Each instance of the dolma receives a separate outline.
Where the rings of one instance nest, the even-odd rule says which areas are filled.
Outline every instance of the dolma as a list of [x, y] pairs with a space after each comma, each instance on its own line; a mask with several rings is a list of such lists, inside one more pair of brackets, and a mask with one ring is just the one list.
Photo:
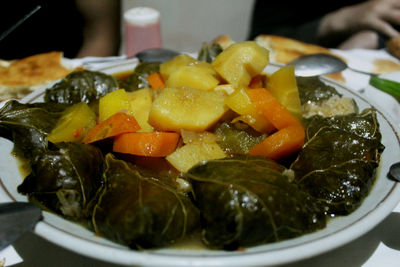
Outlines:
[[183, 237], [188, 235], [196, 229], [198, 224], [198, 211], [187, 195], [179, 191], [177, 187], [172, 186], [158, 177], [152, 177], [144, 176], [136, 166], [125, 161], [116, 159], [112, 154], [106, 154], [105, 169], [103, 176], [105, 181], [105, 186], [93, 211], [92, 219], [95, 232], [102, 236], [121, 244], [137, 249], [165, 246], [173, 243]]
[[312, 102], [318, 104], [322, 103], [321, 102], [330, 98], [333, 96], [341, 96], [334, 87], [327, 85], [323, 82], [317, 77], [296, 77], [297, 84], [300, 98], [302, 106], [308, 102]]
[[15, 149], [23, 157], [31, 162], [35, 162], [37, 157], [45, 152], [49, 146], [46, 137], [54, 127], [68, 105], [55, 103], [45, 103], [23, 104], [11, 99], [0, 110], [0, 136], [7, 138], [14, 142]]
[[45, 90], [45, 97], [44, 95], [45, 102], [51, 102], [71, 104], [75, 104], [81, 102], [90, 103], [111, 92], [119, 88], [121, 81], [114, 76], [95, 71], [84, 70], [84, 71], [73, 72], [60, 81], [55, 84], [51, 87]]
[[335, 215], [347, 215], [356, 209], [368, 193], [375, 177], [375, 171], [379, 164], [381, 154], [385, 147], [380, 143], [381, 136], [375, 112], [368, 110], [358, 115], [339, 116], [331, 118], [324, 118], [317, 116], [311, 118], [306, 129], [308, 141], [304, 145], [297, 158], [290, 167], [295, 173], [295, 179], [299, 187], [322, 201], [328, 214]]
[[265, 158], [240, 155], [230, 158], [204, 162], [191, 168], [186, 175], [191, 180], [196, 203], [200, 210], [203, 233], [203, 240], [209, 247], [214, 248], [231, 250], [243, 247], [278, 241], [294, 237], [323, 228], [326, 223], [326, 218], [316, 199], [299, 189], [295, 184], [291, 183], [289, 178], [282, 174], [285, 168], [273, 161]]
[[18, 188], [18, 192], [28, 196], [32, 202], [39, 204], [43, 208], [75, 221], [86, 222], [91, 214], [90, 209], [90, 205], [96, 194], [102, 184], [102, 169], [103, 157], [100, 150], [94, 146], [85, 144], [73, 143], [58, 143], [53, 145], [53, 149], [50, 149], [41, 155], [35, 163], [31, 165], [31, 173], [26, 177]]

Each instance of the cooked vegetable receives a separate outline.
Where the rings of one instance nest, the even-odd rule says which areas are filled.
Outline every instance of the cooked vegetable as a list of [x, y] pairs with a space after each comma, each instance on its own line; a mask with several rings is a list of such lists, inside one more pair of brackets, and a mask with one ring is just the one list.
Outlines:
[[204, 242], [209, 246], [214, 248], [233, 249], [240, 247], [278, 241], [298, 236], [324, 227], [326, 222], [324, 214], [318, 205], [318, 201], [306, 193], [298, 189], [296, 185], [289, 182], [288, 178], [282, 175], [284, 168], [273, 161], [265, 158], [244, 156], [239, 157], [208, 161], [198, 165], [189, 170], [186, 176], [191, 180], [197, 204], [200, 210]]
[[44, 98], [46, 102], [51, 102], [71, 104], [75, 104], [81, 102], [90, 103], [111, 92], [119, 88], [120, 82], [116, 77], [99, 72], [84, 70], [86, 71], [74, 72], [70, 74], [62, 80], [54, 85], [50, 88], [46, 89]]
[[199, 51], [197, 59], [201, 61], [204, 61], [210, 63], [214, 60], [216, 56], [220, 54], [223, 50], [221, 46], [218, 44], [207, 44], [205, 41], [202, 45], [201, 50]]
[[54, 127], [68, 105], [55, 103], [46, 103], [22, 104], [14, 100], [10, 100], [0, 110], [0, 135], [13, 141], [15, 149], [22, 153], [22, 156], [26, 159], [32, 162], [36, 161], [38, 156], [45, 152], [49, 145], [46, 137]]
[[106, 184], [94, 209], [93, 214], [93, 223], [96, 233], [117, 242], [135, 249], [165, 246], [171, 244], [184, 237], [189, 235], [198, 227], [198, 211], [193, 205], [187, 195], [167, 183], [163, 182], [163, 177], [151, 176], [147, 173], [143, 174], [134, 166], [124, 161], [115, 159], [111, 154], [106, 155], [106, 166], [104, 176]]
[[[208, 63], [204, 63], [202, 64], [195, 64], [191, 65], [183, 66], [174, 71], [170, 73], [169, 77], [166, 81], [166, 87], [176, 87], [174, 88], [183, 87], [188, 87], [205, 90], [211, 90], [215, 88], [219, 84], [219, 80], [216, 78], [217, 74]], [[208, 67], [204, 66], [207, 64], [210, 66]]]
[[327, 85], [321, 81], [319, 77], [296, 77], [301, 103], [303, 105], [309, 101], [316, 103], [320, 103], [325, 100], [327, 100], [333, 96], [341, 96], [334, 87]]
[[248, 94], [252, 102], [256, 105], [256, 109], [266, 118], [279, 130], [289, 126], [296, 125], [301, 125], [300, 121], [293, 115], [281, 104], [279, 102], [268, 90], [262, 88], [260, 89], [252, 89], [247, 91], [247, 95]]
[[253, 77], [252, 78], [248, 86], [250, 88], [254, 89], [261, 88], [265, 88], [265, 84], [266, 76], [261, 74]]
[[294, 72], [294, 65], [289, 65], [283, 67], [272, 74], [268, 79], [267, 88], [271, 93], [280, 103], [300, 120], [302, 119], [302, 108], [299, 95], [296, 79]]
[[278, 101], [270, 92], [265, 89], [252, 89], [247, 92], [251, 100], [255, 103], [256, 107], [261, 113], [266, 118], [275, 126], [278, 131], [264, 139], [264, 141], [252, 148], [248, 154], [269, 157], [276, 160], [289, 156], [298, 151], [299, 151], [304, 143], [305, 132], [301, 122], [282, 105]]
[[301, 125], [293, 125], [282, 129], [265, 138], [262, 142], [253, 147], [248, 153], [252, 155], [259, 156], [264, 156], [272, 159], [279, 160], [294, 154], [299, 151], [302, 147], [304, 143], [305, 134], [304, 129]]
[[396, 98], [398, 101], [400, 98], [400, 83], [392, 80], [381, 78], [377, 76], [373, 75], [370, 76], [369, 84], [380, 90], [385, 92]]
[[142, 132], [140, 133], [130, 133], [122, 134], [118, 136], [114, 139], [113, 148], [113, 152], [126, 153], [136, 155], [154, 157], [164, 157], [172, 153], [176, 149], [179, 139], [180, 135], [178, 133], [170, 132]]
[[148, 122], [149, 115], [152, 105], [152, 93], [151, 89], [147, 88], [143, 88], [132, 92], [127, 92], [128, 100], [127, 114], [134, 116], [141, 128], [139, 131], [144, 132], [150, 132], [154, 130], [152, 126]]
[[196, 63], [197, 61], [196, 59], [186, 54], [181, 54], [165, 62], [161, 63], [160, 68], [160, 74], [161, 74], [164, 81], [167, 81], [171, 73], [184, 66], [186, 66], [190, 64]]
[[113, 137], [125, 133], [135, 132], [141, 128], [135, 118], [122, 112], [118, 112], [111, 116], [107, 119], [98, 124], [91, 129], [82, 141], [85, 143], [91, 143], [108, 138]]
[[209, 160], [225, 158], [227, 156], [224, 152], [216, 142], [213, 143], [197, 141], [185, 145], [179, 148], [171, 154], [166, 157], [167, 161], [179, 171], [182, 172], [186, 172], [192, 167], [196, 164], [205, 161]]
[[165, 84], [160, 74], [158, 73], [151, 73], [147, 78], [147, 80], [149, 84], [152, 89], [163, 89], [165, 88]]
[[103, 157], [99, 149], [91, 145], [75, 143], [57, 143], [52, 149], [40, 154], [37, 161], [31, 165], [32, 172], [25, 178], [23, 182], [18, 188], [18, 192], [29, 196], [31, 200], [39, 203], [42, 207], [73, 220], [77, 220], [85, 223], [91, 212], [90, 205], [102, 183], [101, 175], [102, 171]]
[[149, 88], [151, 86], [150, 85], [147, 79], [148, 76], [154, 73], [159, 73], [160, 69], [160, 63], [158, 62], [140, 62], [136, 67], [133, 72], [128, 79], [126, 83], [127, 83], [128, 88], [124, 88], [128, 91], [135, 91], [139, 89], [145, 88]]
[[251, 80], [251, 78], [261, 73], [269, 62], [269, 51], [254, 42], [248, 41], [244, 42], [236, 43], [230, 46], [218, 55], [212, 63], [212, 65], [219, 75], [229, 83], [236, 87], [248, 86]]
[[261, 142], [266, 138], [266, 135], [259, 132], [255, 131], [251, 128], [241, 129], [236, 128], [235, 124], [224, 122], [216, 128], [215, 133], [217, 140], [217, 142], [226, 153], [231, 154], [247, 154], [251, 148]]
[[58, 121], [54, 128], [47, 137], [47, 140], [54, 143], [59, 142], [78, 142], [82, 140], [86, 135], [92, 127], [96, 126], [96, 115], [94, 111], [85, 103], [81, 102], [70, 107], [66, 109], [61, 117]]
[[100, 98], [99, 103], [99, 121], [101, 122], [105, 120], [114, 114], [120, 112], [125, 112], [127, 109], [129, 104], [128, 101], [128, 96], [125, 90], [123, 89], [119, 89], [112, 92], [111, 92]]
[[216, 121], [222, 117], [227, 110], [227, 108], [224, 103], [225, 96], [221, 93], [190, 88], [165, 88], [156, 96], [149, 114], [149, 123], [156, 129], [160, 131], [174, 131], [178, 132], [182, 129], [201, 132], [213, 125]]
[[[295, 171], [297, 182], [301, 188], [320, 200], [325, 202], [325, 208], [327, 213], [340, 215], [347, 214], [355, 210], [369, 191], [374, 179], [374, 172], [379, 163], [380, 155], [384, 148], [380, 141], [380, 133], [376, 130], [379, 128], [375, 113], [370, 110], [358, 116], [351, 115], [326, 119], [319, 117], [313, 117], [309, 127], [307, 128], [308, 140], [300, 152], [298, 157], [292, 164], [291, 169]], [[356, 126], [357, 130], [353, 130]]]
[[270, 121], [260, 114], [259, 114], [257, 109], [255, 105], [251, 100], [245, 88], [238, 88], [225, 99], [225, 103], [229, 108], [242, 116], [238, 119], [243, 121], [259, 132], [268, 133], [272, 132], [275, 128]]

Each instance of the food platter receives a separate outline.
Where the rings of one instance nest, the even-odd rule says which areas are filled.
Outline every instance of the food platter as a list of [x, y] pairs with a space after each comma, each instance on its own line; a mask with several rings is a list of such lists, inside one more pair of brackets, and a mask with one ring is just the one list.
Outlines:
[[[397, 124], [386, 112], [377, 107], [377, 114], [382, 134], [382, 141], [386, 148], [382, 155], [381, 164], [378, 170], [377, 179], [369, 195], [356, 211], [347, 216], [332, 219], [326, 228], [317, 232], [281, 242], [249, 248], [243, 251], [216, 251], [194, 248], [182, 248], [136, 251], [96, 236], [91, 232], [76, 224], [67, 221], [55, 215], [44, 212], [44, 220], [35, 226], [34, 233], [58, 245], [83, 255], [114, 263], [130, 265], [173, 266], [203, 265], [213, 266], [230, 265], [228, 266], [272, 265], [288, 263], [320, 254], [345, 244], [364, 234], [382, 221], [394, 208], [400, 200], [400, 186], [386, 177], [389, 167], [400, 158], [400, 136]], [[8, 201], [26, 201], [25, 197], [17, 193], [16, 187], [22, 182], [21, 163], [11, 153], [14, 144], [4, 139], [0, 139], [0, 195]], [[361, 109], [375, 105], [370, 101], [342, 84], [323, 77], [324, 82], [334, 87], [343, 95], [354, 99]], [[133, 69], [137, 62], [133, 60], [98, 70], [111, 74]], [[24, 98], [23, 102], [31, 102], [40, 101], [45, 89], [36, 92]], [[272, 73], [280, 67], [272, 64], [267, 67], [266, 71]]]

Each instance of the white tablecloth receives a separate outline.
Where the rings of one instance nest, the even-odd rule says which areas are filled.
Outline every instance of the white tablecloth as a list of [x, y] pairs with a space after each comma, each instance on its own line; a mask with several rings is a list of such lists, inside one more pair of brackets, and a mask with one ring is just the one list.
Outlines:
[[[400, 266], [400, 205], [398, 205], [392, 213], [380, 224], [371, 231], [363, 236], [337, 249], [312, 258], [289, 264], [286, 266], [359, 266], [372, 267], [379, 266], [394, 267]], [[0, 252], [0, 267], [2, 259], [5, 259], [5, 266], [10, 266], [16, 264], [16, 266], [118, 266], [111, 264], [102, 262], [76, 254], [54, 245], [31, 233], [28, 233], [16, 242], [13, 247], [11, 246]], [[347, 70], [342, 73], [346, 80], [346, 85], [351, 88], [370, 98], [379, 106], [385, 110], [400, 124], [400, 107], [398, 102], [388, 95], [368, 86], [369, 76]], [[358, 50], [345, 51], [335, 50], [334, 51], [347, 59], [349, 66], [361, 70], [368, 71], [372, 70], [372, 61], [377, 58], [382, 59], [389, 59], [399, 63], [400, 61], [390, 56], [384, 50], [376, 51], [356, 49]], [[383, 76], [400, 82], [400, 72], [389, 74]], [[5, 201], [3, 200], [0, 192], [0, 202]]]

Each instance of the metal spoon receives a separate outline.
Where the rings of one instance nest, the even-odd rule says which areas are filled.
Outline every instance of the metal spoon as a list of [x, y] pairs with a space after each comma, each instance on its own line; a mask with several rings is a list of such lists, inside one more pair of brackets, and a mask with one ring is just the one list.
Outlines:
[[295, 65], [295, 76], [307, 77], [316, 76], [326, 74], [339, 72], [344, 70], [347, 68], [353, 71], [364, 74], [369, 75], [375, 75], [375, 74], [358, 70], [351, 68], [341, 59], [335, 56], [329, 54], [325, 54], [319, 53], [321, 54], [313, 54], [300, 57], [298, 59], [291, 61], [288, 65]]
[[168, 60], [180, 54], [180, 53], [173, 50], [162, 48], [153, 48], [155, 49], [150, 49], [142, 51], [132, 56], [127, 57], [125, 56], [116, 57], [100, 58], [88, 58], [83, 60], [82, 63], [84, 65], [88, 65], [100, 63], [112, 63], [134, 58], [138, 58], [140, 62], [163, 62]]
[[151, 49], [145, 50], [140, 52], [135, 55], [141, 62], [163, 62], [168, 60], [180, 54], [180, 53], [177, 52], [169, 49], [159, 48], [154, 48], [156, 49]]

